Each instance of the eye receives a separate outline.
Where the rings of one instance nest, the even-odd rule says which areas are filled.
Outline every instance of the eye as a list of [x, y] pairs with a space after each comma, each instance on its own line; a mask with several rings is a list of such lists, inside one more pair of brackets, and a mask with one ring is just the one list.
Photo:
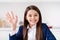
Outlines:
[[37, 14], [33, 15], [36, 16], [37, 16]]
[[32, 17], [32, 15], [29, 15], [29, 17]]

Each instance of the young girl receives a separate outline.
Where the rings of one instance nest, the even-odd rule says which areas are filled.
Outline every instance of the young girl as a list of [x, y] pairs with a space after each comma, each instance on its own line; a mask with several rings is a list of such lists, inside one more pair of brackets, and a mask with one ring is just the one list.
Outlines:
[[[13, 12], [11, 12], [12, 14], [11, 15], [8, 13], [7, 12], [6, 17], [9, 22], [11, 26], [11, 33], [9, 35], [9, 40], [56, 40], [56, 39], [52, 33], [49, 29], [47, 25], [44, 23], [42, 23], [42, 19], [40, 10], [35, 6], [33, 5], [31, 5], [27, 7], [25, 11], [24, 18], [24, 23], [21, 27], [20, 25], [18, 32], [16, 34], [16, 26], [18, 19], [17, 15], [15, 18]], [[21, 15], [21, 17], [22, 17], [22, 16]]]

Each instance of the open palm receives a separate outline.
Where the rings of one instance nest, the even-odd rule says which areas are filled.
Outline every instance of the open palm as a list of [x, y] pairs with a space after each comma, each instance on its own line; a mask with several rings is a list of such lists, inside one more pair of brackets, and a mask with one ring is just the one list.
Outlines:
[[11, 25], [12, 30], [16, 30], [17, 20], [18, 22], [18, 16], [14, 16], [14, 14], [12, 10], [10, 14], [8, 11], [6, 15], [6, 19], [7, 19], [9, 24]]

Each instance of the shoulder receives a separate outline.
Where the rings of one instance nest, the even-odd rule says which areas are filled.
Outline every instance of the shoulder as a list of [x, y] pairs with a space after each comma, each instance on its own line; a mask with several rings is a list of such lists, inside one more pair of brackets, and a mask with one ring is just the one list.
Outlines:
[[47, 27], [49, 26], [45, 23], [42, 23], [42, 27]]
[[49, 29], [47, 24], [46, 23], [42, 23], [42, 29], [44, 30]]
[[23, 30], [23, 25], [20, 25], [19, 28], [19, 30]]

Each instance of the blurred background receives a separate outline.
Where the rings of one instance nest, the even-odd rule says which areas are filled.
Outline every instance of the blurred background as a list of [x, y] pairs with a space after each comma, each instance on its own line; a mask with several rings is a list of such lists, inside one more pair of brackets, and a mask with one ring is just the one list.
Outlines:
[[18, 18], [17, 29], [18, 31], [19, 26], [23, 24], [24, 16], [24, 12], [27, 6], [31, 5], [35, 5], [40, 9], [42, 16], [42, 22], [47, 24], [49, 28], [56, 38], [58, 40], [60, 40], [60, 36], [59, 38], [60, 32], [60, 1], [58, 0], [12, 0], [14, 1], [10, 0], [1, 0], [0, 3], [0, 40], [9, 40], [9, 33], [11, 29], [10, 30], [10, 26], [7, 21], [5, 17], [5, 15], [8, 11], [9, 12], [13, 11], [15, 15], [17, 15], [19, 19]]

